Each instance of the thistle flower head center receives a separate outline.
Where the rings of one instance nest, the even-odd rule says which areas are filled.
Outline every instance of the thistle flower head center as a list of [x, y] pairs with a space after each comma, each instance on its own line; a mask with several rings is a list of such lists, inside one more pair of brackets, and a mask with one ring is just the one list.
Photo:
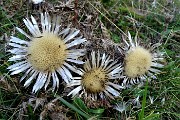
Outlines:
[[52, 71], [56, 69], [62, 65], [67, 57], [67, 47], [62, 39], [56, 35], [52, 33], [43, 33], [41, 37], [35, 38], [30, 42], [30, 45], [28, 49], [28, 60], [32, 65], [35, 68], [40, 71]]
[[92, 70], [85, 73], [82, 80], [82, 83], [86, 90], [92, 93], [95, 93], [103, 91], [105, 86], [105, 82], [107, 78], [106, 76], [107, 76], [105, 72], [102, 68], [95, 68], [97, 69], [92, 69]]
[[152, 54], [147, 50], [143, 48], [138, 46], [138, 47], [133, 48], [135, 49], [130, 49], [127, 54], [125, 58], [125, 74], [129, 77], [134, 78], [140, 75], [143, 75], [144, 74], [150, 69], [152, 61]]

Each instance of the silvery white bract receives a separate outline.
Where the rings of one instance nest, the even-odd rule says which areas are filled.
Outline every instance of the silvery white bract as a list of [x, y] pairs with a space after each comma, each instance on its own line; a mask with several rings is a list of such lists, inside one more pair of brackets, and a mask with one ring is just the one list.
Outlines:
[[32, 0], [33, 4], [38, 4], [46, 0]]

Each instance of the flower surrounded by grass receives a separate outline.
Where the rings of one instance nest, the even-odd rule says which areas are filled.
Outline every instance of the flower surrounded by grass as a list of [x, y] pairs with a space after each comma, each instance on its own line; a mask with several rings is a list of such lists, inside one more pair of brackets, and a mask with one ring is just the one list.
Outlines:
[[114, 61], [114, 60], [110, 58], [111, 57], [105, 54], [106, 53], [101, 54], [100, 55], [99, 50], [96, 54], [95, 51], [92, 51], [90, 56], [91, 57], [87, 59], [84, 65], [84, 69], [78, 69], [76, 72], [82, 77], [74, 77], [74, 81], [73, 79], [68, 85], [68, 87], [71, 87], [76, 86], [67, 96], [72, 95], [72, 97], [77, 96], [81, 97], [84, 96], [85, 98], [89, 98], [93, 100], [97, 100], [99, 97], [103, 99], [104, 98], [107, 96], [112, 99], [120, 95], [119, 90], [123, 89], [123, 87], [117, 84], [113, 83], [113, 80], [119, 78], [119, 74], [122, 70], [121, 64], [117, 64], [118, 61]]
[[48, 13], [41, 13], [41, 23], [42, 33], [37, 22], [33, 16], [31, 16], [31, 22], [28, 18], [23, 20], [26, 26], [32, 35], [28, 35], [25, 31], [17, 27], [17, 30], [28, 38], [28, 40], [23, 40], [19, 38], [12, 36], [9, 44], [13, 48], [8, 51], [15, 55], [8, 60], [17, 62], [7, 68], [11, 71], [11, 75], [17, 74], [21, 72], [25, 72], [24, 76], [19, 80], [21, 81], [28, 78], [23, 86], [28, 86], [32, 83], [34, 79], [36, 79], [35, 83], [33, 87], [33, 92], [35, 93], [44, 86], [45, 90], [52, 79], [52, 85], [53, 90], [59, 87], [59, 80], [58, 73], [67, 84], [72, 80], [72, 76], [69, 70], [74, 70], [72, 63], [81, 64], [85, 63], [77, 58], [84, 55], [86, 49], [77, 49], [73, 48], [73, 47], [82, 43], [86, 41], [82, 36], [76, 37], [80, 31], [75, 29], [71, 29], [68, 27], [62, 30], [59, 24], [59, 17], [54, 16], [52, 20]]
[[124, 85], [129, 86], [136, 84], [143, 83], [141, 82], [148, 80], [146, 79], [152, 78], [156, 79], [156, 74], [160, 73], [159, 67], [160, 68], [162, 68], [164, 65], [158, 62], [163, 59], [163, 53], [161, 52], [156, 52], [154, 48], [157, 47], [157, 44], [156, 44], [149, 49], [151, 50], [149, 50], [138, 44], [137, 37], [135, 38], [135, 42], [133, 42], [133, 41], [129, 32], [128, 31], [129, 44], [126, 40], [125, 42], [127, 46], [125, 48], [126, 53], [125, 54], [125, 59], [124, 64], [125, 62], [124, 69], [124, 73], [125, 79], [124, 77], [123, 83]]

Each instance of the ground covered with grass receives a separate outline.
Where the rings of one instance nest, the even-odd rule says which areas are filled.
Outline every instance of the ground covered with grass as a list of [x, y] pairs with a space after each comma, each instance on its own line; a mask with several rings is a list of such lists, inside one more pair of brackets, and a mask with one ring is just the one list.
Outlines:
[[[66, 2], [63, 0], [47, 0], [41, 4], [35, 5], [30, 1], [16, 0], [2, 0], [0, 3], [0, 120], [14, 120], [18, 119], [23, 120], [34, 120], [38, 119], [57, 120], [63, 120], [74, 119], [76, 120], [91, 119], [133, 120], [180, 120], [180, 68], [180, 4], [179, 0], [113, 0], [67, 0]], [[26, 38], [15, 30], [16, 26], [28, 31], [23, 22], [23, 18], [30, 17], [32, 14], [38, 21], [40, 13], [46, 11], [51, 15], [55, 14], [61, 16], [61, 23], [62, 27], [69, 26], [79, 29], [85, 38], [89, 41], [86, 46], [87, 51], [95, 50], [104, 51], [120, 61], [124, 60], [117, 57], [119, 56], [114, 46], [120, 46], [127, 35], [129, 30], [133, 38], [137, 35], [142, 44], [148, 45], [150, 44], [161, 43], [159, 50], [165, 53], [163, 58], [165, 58], [162, 62], [165, 66], [161, 69], [161, 73], [157, 75], [157, 79], [154, 79], [142, 86], [136, 85], [130, 88], [122, 90], [119, 98], [112, 100], [97, 100], [96, 102], [88, 101], [77, 97], [72, 99], [66, 96], [69, 91], [67, 88], [64, 92], [65, 87], [59, 87], [59, 89], [54, 92], [41, 90], [35, 94], [32, 93], [33, 84], [27, 88], [23, 87], [24, 82], [20, 83], [19, 80], [23, 74], [10, 76], [10, 72], [6, 68], [14, 63], [8, 61], [8, 58], [12, 55], [6, 50], [10, 49], [8, 43], [11, 35], [16, 36], [22, 39]], [[119, 111], [114, 108], [117, 103], [119, 107]]]

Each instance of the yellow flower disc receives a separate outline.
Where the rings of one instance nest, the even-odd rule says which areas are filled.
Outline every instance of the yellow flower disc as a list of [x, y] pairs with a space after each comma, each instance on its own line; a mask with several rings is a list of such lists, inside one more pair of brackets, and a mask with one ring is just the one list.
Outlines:
[[101, 68], [95, 68], [97, 69], [93, 69], [90, 71], [85, 72], [85, 73], [82, 79], [82, 83], [86, 90], [92, 93], [95, 93], [103, 91], [105, 88], [105, 82], [107, 79], [105, 71]]
[[143, 75], [144, 74], [150, 69], [152, 61], [152, 57], [151, 53], [147, 50], [143, 48], [138, 46], [137, 48], [136, 46], [136, 48], [132, 50], [132, 49], [129, 50], [125, 58], [125, 75], [127, 75], [129, 77], [134, 78], [140, 75]]
[[40, 71], [52, 71], [56, 69], [62, 65], [66, 59], [67, 57], [67, 47], [62, 39], [56, 35], [52, 33], [43, 33], [41, 37], [35, 38], [30, 42], [30, 45], [28, 49], [28, 59], [30, 63], [31, 63], [33, 67]]

